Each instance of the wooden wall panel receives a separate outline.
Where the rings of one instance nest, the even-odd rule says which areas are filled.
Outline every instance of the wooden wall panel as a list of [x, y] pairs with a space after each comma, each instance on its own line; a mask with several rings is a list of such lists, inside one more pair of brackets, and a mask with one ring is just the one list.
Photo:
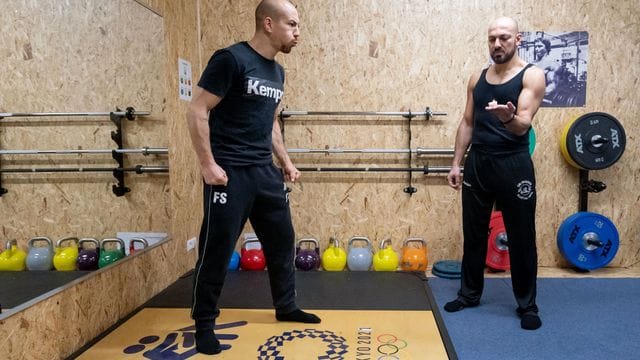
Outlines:
[[[135, 2], [123, 0], [109, 3], [96, 1], [49, 2], [45, 4], [29, 1], [14, 1], [3, 5], [0, 42], [7, 53], [1, 72], [3, 80], [0, 86], [0, 107], [8, 112], [106, 112], [131, 106], [138, 110], [151, 112], [151, 116], [123, 122], [124, 148], [168, 147], [167, 129], [164, 112], [164, 58], [162, 18]], [[167, 174], [141, 175], [126, 173], [125, 183], [132, 191], [124, 197], [117, 197], [110, 189], [117, 182], [110, 172], [97, 173], [78, 173], [2, 174], [2, 184], [9, 192], [1, 197], [0, 217], [4, 220], [0, 227], [1, 238], [16, 238], [23, 247], [32, 236], [46, 236], [55, 239], [70, 235], [82, 237], [113, 237], [119, 231], [154, 231], [169, 232], [169, 183]], [[110, 134], [116, 129], [108, 117], [74, 118], [16, 118], [5, 118], [0, 126], [0, 147], [4, 149], [36, 150], [59, 149], [111, 149], [117, 147]], [[2, 155], [2, 168], [83, 167], [117, 167], [109, 153], [97, 155]], [[143, 156], [134, 154], [125, 156], [125, 166], [168, 164], [166, 155]]]
[[[589, 209], [609, 216], [621, 232], [621, 250], [610, 266], [627, 267], [638, 263], [640, 243], [637, 239], [639, 211], [637, 191], [639, 164], [631, 160], [637, 155], [638, 98], [634, 91], [640, 70], [635, 64], [632, 44], [640, 38], [637, 22], [638, 9], [632, 0], [605, 5], [601, 2], [549, 0], [534, 4], [526, 1], [453, 1], [449, 2], [344, 0], [327, 2], [297, 1], [301, 22], [301, 41], [291, 54], [277, 56], [287, 71], [286, 93], [282, 105], [291, 110], [342, 111], [421, 111], [427, 106], [449, 114], [432, 122], [413, 120], [413, 147], [452, 147], [457, 126], [463, 110], [466, 84], [472, 73], [487, 65], [489, 57], [486, 42], [486, 31], [491, 20], [503, 14], [515, 17], [522, 31], [589, 31], [589, 51], [587, 104], [584, 108], [540, 109], [534, 123], [538, 136], [538, 147], [533, 157], [537, 168], [538, 190], [538, 241], [540, 266], [557, 267], [568, 266], [557, 250], [555, 236], [560, 224], [578, 209], [578, 171], [566, 164], [558, 149], [558, 136], [564, 124], [575, 116], [592, 111], [608, 112], [619, 118], [627, 130], [628, 144], [624, 157], [611, 168], [593, 173], [592, 177], [608, 183], [606, 192], [591, 195]], [[316, 236], [325, 247], [330, 236], [337, 236], [344, 241], [355, 234], [366, 235], [376, 242], [390, 235], [397, 250], [407, 236], [423, 236], [429, 243], [430, 261], [461, 257], [460, 195], [446, 185], [444, 175], [413, 175], [418, 192], [410, 197], [402, 192], [409, 176], [399, 173], [394, 175], [305, 173], [299, 183], [292, 185], [291, 202], [298, 237]], [[286, 120], [285, 142], [289, 148], [405, 148], [408, 136], [406, 121], [386, 119], [292, 117]], [[211, 1], [201, 8], [203, 61], [216, 49], [250, 37], [253, 33], [253, 8], [257, 2]], [[297, 166], [393, 166], [406, 164], [406, 156], [306, 155], [292, 155]], [[450, 159], [422, 157], [414, 161], [414, 165], [450, 165]], [[551, 17], [548, 9], [555, 9]]]

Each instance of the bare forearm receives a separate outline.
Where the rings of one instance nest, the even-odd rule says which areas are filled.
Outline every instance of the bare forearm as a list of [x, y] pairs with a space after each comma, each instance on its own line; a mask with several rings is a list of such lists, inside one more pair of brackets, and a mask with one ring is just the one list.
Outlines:
[[524, 115], [519, 115], [515, 112], [512, 119], [507, 121], [503, 123], [506, 128], [512, 132], [517, 135], [524, 135], [531, 126], [532, 119]]
[[210, 140], [210, 132], [208, 122], [208, 115], [205, 108], [204, 111], [200, 109], [189, 109], [187, 116], [188, 127], [193, 147], [198, 158], [201, 167], [205, 167], [213, 165], [215, 163], [211, 149]]
[[456, 135], [454, 152], [454, 156], [452, 166], [460, 166], [464, 160], [465, 154], [468, 148], [471, 141], [472, 132], [472, 128], [463, 120], [458, 128]]
[[279, 123], [275, 120], [272, 133], [272, 142], [273, 152], [279, 163], [282, 167], [286, 167], [291, 165], [291, 161], [284, 143], [280, 129]]

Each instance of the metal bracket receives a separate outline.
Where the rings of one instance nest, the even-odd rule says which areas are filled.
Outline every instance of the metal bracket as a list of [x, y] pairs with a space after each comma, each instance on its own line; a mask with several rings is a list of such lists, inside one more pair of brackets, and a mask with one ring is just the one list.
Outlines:
[[[418, 191], [412, 184], [412, 171], [408, 171], [408, 175], [409, 177], [408, 182], [408, 186], [404, 188], [404, 192], [411, 196]], [[411, 122], [413, 115], [409, 109], [407, 116], [405, 115], [408, 121], [408, 149], [411, 149], [412, 132], [411, 129]], [[412, 168], [412, 152], [409, 152], [408, 163], [408, 168]], [[427, 119], [429, 118], [427, 115]]]
[[579, 169], [579, 211], [588, 211], [588, 193], [598, 193], [606, 189], [606, 184], [600, 181], [592, 180], [589, 179], [589, 170]]
[[[123, 196], [132, 190], [125, 186], [125, 176], [123, 169], [125, 168], [124, 163], [124, 154], [115, 150], [111, 152], [113, 158], [118, 164], [118, 168], [113, 171], [113, 175], [118, 183], [117, 185], [113, 185], [112, 188], [113, 193], [117, 196]], [[122, 120], [125, 118], [131, 121], [136, 118], [133, 115], [134, 109], [128, 106], [126, 115], [118, 115], [113, 112], [110, 115], [110, 119], [116, 126], [116, 131], [111, 131], [111, 138], [116, 144], [118, 149], [123, 149], [122, 124]], [[121, 111], [120, 109], [116, 108], [117, 113]]]
[[[8, 190], [2, 187], [2, 183], [1, 172], [0, 175], [0, 197], [8, 192]], [[1, 161], [0, 163], [0, 170], [1, 168]], [[1, 120], [3, 118], [1, 117], [0, 117]]]

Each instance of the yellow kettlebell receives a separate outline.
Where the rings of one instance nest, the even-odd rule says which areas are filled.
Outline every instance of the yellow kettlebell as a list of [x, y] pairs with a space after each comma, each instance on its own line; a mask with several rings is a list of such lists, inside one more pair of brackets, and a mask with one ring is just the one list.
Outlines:
[[344, 270], [347, 262], [347, 256], [346, 251], [342, 248], [338, 239], [331, 237], [329, 241], [329, 246], [323, 253], [321, 259], [322, 266], [324, 270], [329, 271], [340, 271]]
[[[402, 270], [411, 272], [414, 271], [426, 271], [428, 264], [428, 254], [426, 241], [421, 238], [408, 238], [403, 243], [401, 267]], [[419, 243], [420, 247], [413, 247], [408, 245], [411, 243]]]
[[17, 241], [13, 239], [6, 242], [5, 250], [0, 254], [0, 271], [21, 271], [25, 270], [26, 266], [26, 259], [27, 255], [26, 252], [17, 246]]
[[[75, 237], [66, 237], [58, 240], [56, 244], [55, 254], [53, 259], [53, 263], [56, 270], [61, 271], [72, 271], [76, 270], [77, 259], [79, 254], [78, 245], [79, 238]], [[72, 240], [73, 244], [69, 246], [61, 246], [65, 242], [71, 242]]]
[[393, 249], [391, 243], [391, 239], [388, 238], [381, 241], [380, 246], [380, 250], [374, 255], [373, 260], [373, 266], [375, 271], [396, 271], [398, 266], [399, 261], [397, 253]]

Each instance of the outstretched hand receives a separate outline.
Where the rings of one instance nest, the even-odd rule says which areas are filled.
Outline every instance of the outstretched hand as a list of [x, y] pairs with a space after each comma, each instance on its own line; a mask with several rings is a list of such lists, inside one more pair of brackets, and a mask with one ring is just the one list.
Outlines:
[[507, 102], [507, 104], [498, 104], [495, 100], [488, 103], [484, 110], [486, 110], [495, 116], [503, 123], [511, 121], [516, 113], [516, 108], [512, 102]]

